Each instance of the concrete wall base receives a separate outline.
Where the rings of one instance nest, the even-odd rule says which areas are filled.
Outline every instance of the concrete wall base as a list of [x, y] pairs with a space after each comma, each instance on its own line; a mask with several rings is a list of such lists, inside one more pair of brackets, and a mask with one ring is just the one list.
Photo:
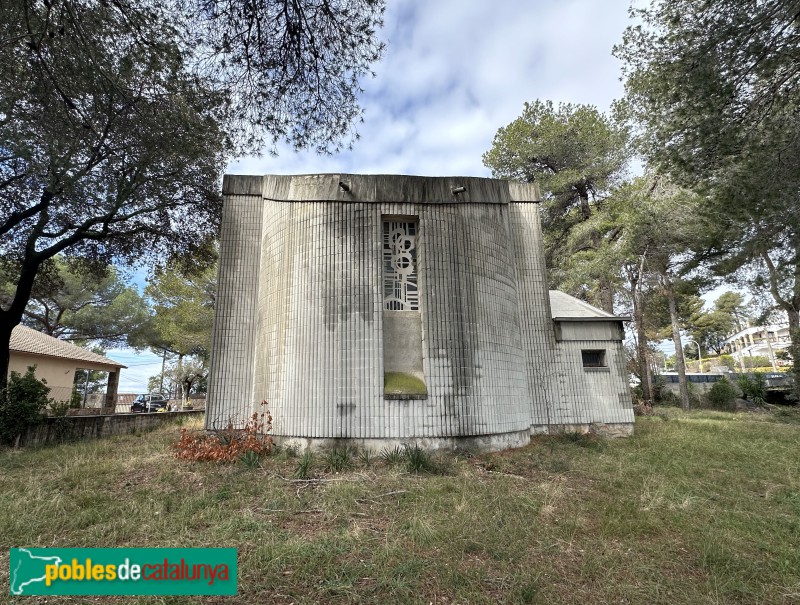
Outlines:
[[529, 445], [531, 436], [540, 435], [555, 435], [569, 433], [591, 434], [606, 438], [620, 438], [633, 436], [634, 423], [598, 423], [547, 425], [532, 425], [529, 430], [498, 434], [464, 437], [419, 437], [397, 438], [313, 438], [273, 435], [274, 443], [282, 447], [293, 447], [303, 451], [319, 451], [350, 446], [377, 453], [406, 445], [417, 445], [428, 451], [444, 451], [463, 450], [489, 452], [522, 447]]
[[584, 423], [582, 424], [540, 425], [532, 425], [530, 431], [531, 435], [555, 435], [569, 433], [591, 434], [606, 438], [615, 438], [628, 437], [633, 435], [634, 423]]
[[302, 451], [308, 450], [315, 451], [351, 446], [378, 454], [385, 449], [391, 450], [406, 445], [416, 445], [428, 451], [444, 451], [463, 450], [488, 452], [523, 447], [530, 443], [530, 432], [526, 430], [508, 433], [463, 437], [419, 437], [397, 438], [313, 438], [273, 435], [274, 442], [281, 447], [295, 447]]

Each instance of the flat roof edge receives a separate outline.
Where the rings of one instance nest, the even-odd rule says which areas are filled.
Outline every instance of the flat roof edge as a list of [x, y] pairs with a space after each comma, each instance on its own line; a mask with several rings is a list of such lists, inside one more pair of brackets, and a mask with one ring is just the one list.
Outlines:
[[267, 200], [294, 202], [352, 202], [387, 203], [444, 204], [482, 203], [486, 204], [537, 203], [542, 200], [537, 183], [521, 183], [500, 179], [466, 176], [363, 175], [346, 173], [322, 173], [318, 174], [277, 175], [224, 175], [223, 180], [223, 195], [260, 196]]
[[605, 317], [596, 316], [578, 317], [571, 316], [569, 317], [552, 317], [553, 321], [568, 322], [631, 322], [633, 318], [621, 316]]

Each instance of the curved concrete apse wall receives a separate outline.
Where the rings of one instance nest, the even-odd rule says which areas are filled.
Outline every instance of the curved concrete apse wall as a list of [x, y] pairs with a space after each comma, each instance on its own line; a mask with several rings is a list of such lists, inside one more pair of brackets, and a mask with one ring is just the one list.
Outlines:
[[345, 175], [303, 175], [299, 176], [225, 176], [217, 311], [215, 318], [206, 422], [208, 429], [243, 422], [265, 399], [274, 418], [273, 431], [277, 439], [315, 446], [344, 439], [375, 447], [414, 441], [429, 447], [470, 446], [494, 449], [527, 444], [532, 427], [581, 422], [561, 395], [557, 346], [550, 310], [535, 187], [491, 179]]

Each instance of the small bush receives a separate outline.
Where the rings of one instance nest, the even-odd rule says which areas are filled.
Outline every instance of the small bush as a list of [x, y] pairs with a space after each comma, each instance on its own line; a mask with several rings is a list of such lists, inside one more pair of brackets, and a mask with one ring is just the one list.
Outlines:
[[404, 452], [402, 448], [397, 445], [394, 449], [384, 448], [381, 452], [380, 456], [382, 460], [386, 463], [390, 465], [395, 465], [399, 464], [403, 462], [404, 456]]
[[767, 391], [766, 380], [763, 373], [757, 372], [750, 375], [743, 374], [738, 376], [737, 383], [739, 388], [742, 392], [744, 397], [750, 400], [757, 405], [763, 405], [766, 399]]
[[[254, 413], [242, 429], [235, 429], [231, 422], [226, 429], [210, 434], [193, 434], [181, 428], [181, 438], [173, 445], [174, 455], [178, 458], [193, 461], [207, 461], [231, 463], [239, 460], [249, 452], [258, 457], [269, 454], [272, 448], [272, 438], [267, 434], [271, 429], [272, 417], [266, 409], [260, 414]], [[266, 401], [261, 401], [262, 406], [266, 406]]]
[[712, 385], [705, 395], [706, 402], [711, 408], [722, 410], [733, 410], [735, 407], [735, 400], [738, 393], [736, 387], [725, 376]]
[[419, 473], [432, 471], [434, 467], [430, 454], [418, 445], [405, 445], [403, 451], [407, 472], [419, 474]]
[[313, 465], [313, 453], [308, 449], [299, 460], [293, 474], [294, 478], [304, 480], [311, 478], [312, 473], [311, 472]]
[[253, 470], [259, 467], [260, 463], [261, 456], [257, 452], [253, 450], [247, 450], [239, 457], [242, 464], [249, 469]]
[[74, 409], [78, 409], [82, 407], [83, 397], [81, 393], [77, 390], [77, 385], [73, 385], [72, 390], [71, 397], [69, 403], [69, 408]]
[[50, 402], [48, 410], [48, 416], [55, 417], [63, 417], [67, 416], [67, 413], [71, 406], [69, 401], [54, 401], [54, 400]]
[[7, 387], [0, 395], [0, 443], [11, 444], [16, 442], [32, 427], [40, 423], [48, 406], [53, 401], [48, 397], [50, 390], [45, 380], [35, 378], [35, 365], [27, 368], [26, 374], [21, 374], [12, 371], [9, 375]]
[[674, 393], [666, 387], [666, 378], [662, 375], [653, 375], [653, 383], [654, 403], [666, 405], [676, 405], [674, 402]]
[[702, 398], [697, 386], [691, 382], [687, 382], [687, 388], [689, 399], [689, 403], [691, 407], [699, 407], [702, 403]]
[[351, 449], [347, 447], [340, 448], [336, 447], [328, 451], [325, 456], [325, 468], [327, 472], [340, 472], [351, 469], [353, 466], [353, 458]]
[[664, 406], [681, 407], [681, 401], [679, 395], [672, 391], [665, 389], [660, 398], [659, 404]]
[[758, 355], [756, 356], [744, 356], [743, 361], [745, 368], [749, 369], [761, 367], [767, 367], [771, 365], [768, 356]]
[[373, 461], [373, 457], [371, 451], [365, 447], [364, 449], [360, 450], [358, 455], [361, 465], [365, 467], [370, 467]]

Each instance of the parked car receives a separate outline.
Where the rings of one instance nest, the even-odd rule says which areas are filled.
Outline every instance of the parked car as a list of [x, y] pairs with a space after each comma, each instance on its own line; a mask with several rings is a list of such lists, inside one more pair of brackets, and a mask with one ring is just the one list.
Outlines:
[[131, 405], [130, 412], [153, 412], [166, 411], [170, 408], [167, 399], [161, 394], [139, 394]]

